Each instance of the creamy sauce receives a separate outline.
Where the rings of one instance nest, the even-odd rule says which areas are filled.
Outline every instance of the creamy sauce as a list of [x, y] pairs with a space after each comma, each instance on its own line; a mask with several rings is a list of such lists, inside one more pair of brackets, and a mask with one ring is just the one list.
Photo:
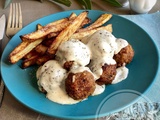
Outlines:
[[125, 40], [121, 38], [117, 38], [115, 42], [116, 42], [116, 48], [114, 54], [116, 54], [120, 52], [120, 50], [128, 45], [128, 42]]
[[88, 47], [84, 44], [78, 40], [72, 39], [71, 40], [64, 42], [59, 46], [59, 48], [56, 53], [56, 59], [61, 62], [62, 66], [66, 61], [73, 61], [82, 66], [87, 66], [85, 65], [89, 64], [90, 60], [90, 51]]
[[102, 71], [102, 66], [105, 66], [103, 65], [107, 62], [105, 61], [110, 61], [110, 64], [116, 64], [115, 60], [114, 59], [104, 58], [106, 57], [100, 58], [102, 57], [98, 57], [96, 58], [95, 58], [92, 60], [91, 61], [89, 65], [88, 65], [90, 69], [93, 73], [96, 79], [99, 79], [102, 74], [103, 70]]
[[61, 87], [57, 87], [53, 92], [48, 92], [46, 96], [46, 97], [52, 101], [53, 101], [60, 104], [74, 104], [80, 102], [80, 101], [72, 99], [73, 98], [69, 97], [65, 90], [65, 84], [61, 84]]
[[[89, 37], [84, 39], [87, 39], [85, 44], [78, 40], [72, 39], [61, 44], [58, 49], [56, 55], [56, 60], [51, 60], [47, 62], [37, 70], [37, 76], [39, 88], [42, 92], [42, 88], [47, 92], [46, 97], [52, 101], [56, 102], [60, 104], [74, 104], [80, 102], [80, 101], [72, 99], [72, 98], [68, 96], [65, 90], [65, 80], [70, 72], [75, 73], [77, 73], [82, 72], [86, 70], [90, 72], [94, 77], [96, 81], [99, 78], [103, 71], [102, 70], [102, 66], [107, 63], [108, 65], [112, 65], [117, 63], [116, 62], [113, 58], [114, 54], [118, 53], [120, 50], [128, 45], [128, 42], [122, 39], [118, 39], [114, 37], [111, 33], [105, 30], [100, 30]], [[127, 77], [128, 73], [128, 69], [124, 66], [122, 67], [117, 69], [117, 74], [115, 78], [112, 83], [113, 84], [117, 83], [121, 81]], [[97, 95], [103, 93], [105, 89], [105, 85], [100, 86], [96, 84], [96, 88], [92, 96]], [[70, 71], [66, 71], [62, 66], [66, 61], [74, 61]]]
[[64, 80], [67, 74], [66, 70], [62, 68], [60, 64], [56, 61], [55, 60], [51, 60], [47, 62], [44, 65], [38, 69], [37, 73], [38, 83], [40, 90], [43, 88], [46, 92], [47, 92], [46, 97], [52, 101], [62, 104], [73, 104], [78, 102], [80, 101], [75, 100], [68, 96], [65, 90]]
[[98, 95], [104, 92], [105, 88], [105, 85], [100, 85], [96, 84], [96, 88], [92, 95], [93, 96]]
[[92, 54], [91, 59], [93, 59], [99, 57], [107, 57], [112, 58], [114, 54], [114, 51], [116, 47], [116, 43], [115, 42], [116, 38], [109, 32], [105, 30], [101, 30], [95, 33], [90, 37], [89, 36], [89, 40], [87, 44], [88, 45], [90, 49]]
[[61, 67], [58, 62], [54, 60], [51, 60], [47, 62], [41, 67], [39, 69], [37, 72], [37, 74], [38, 84], [39, 84], [47, 91], [49, 91], [55, 89], [60, 86], [60, 84], [66, 75], [67, 74], [66, 70]]
[[118, 39], [114, 37], [111, 33], [105, 30], [101, 30], [95, 33], [91, 36], [90, 35], [89, 40], [87, 44], [88, 45], [90, 49], [92, 54], [91, 57], [91, 61], [89, 65], [89, 67], [93, 73], [96, 77], [97, 79], [102, 75], [103, 69], [102, 71], [102, 66], [104, 66], [104, 64], [112, 65], [116, 64], [116, 62], [113, 58], [114, 54], [117, 54], [120, 50], [128, 45], [128, 42], [126, 40], [122, 39]]
[[92, 73], [88, 67], [80, 66], [76, 67], [78, 66], [75, 67], [74, 64], [69, 72], [71, 72], [75, 74], [78, 73], [85, 71], [87, 71], [91, 73], [92, 75]]
[[124, 67], [126, 66], [122, 66], [116, 69], [117, 73], [114, 80], [113, 79], [112, 84], [115, 84], [121, 82], [121, 81], [126, 79], [128, 75], [129, 71], [128, 68]]

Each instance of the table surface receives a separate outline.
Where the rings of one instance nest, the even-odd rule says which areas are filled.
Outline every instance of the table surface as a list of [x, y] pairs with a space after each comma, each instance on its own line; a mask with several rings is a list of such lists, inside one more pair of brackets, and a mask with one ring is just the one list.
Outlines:
[[[12, 0], [12, 2], [20, 2], [22, 7], [23, 22], [23, 26], [25, 26], [31, 22], [39, 18], [43, 17], [47, 15], [56, 13], [57, 12], [69, 10], [78, 9], [83, 9], [73, 0], [71, 0], [73, 4], [72, 5], [71, 7], [67, 7], [62, 5], [53, 4], [47, 1], [45, 1], [42, 3], [38, 1], [34, 0]], [[14, 98], [6, 88], [5, 91], [3, 102], [2, 105], [0, 109], [0, 119], [5, 120], [14, 120], [12, 119], [21, 120], [59, 120], [56, 118], [51, 118], [51, 117], [40, 114], [30, 109], [23, 105]], [[108, 4], [101, 1], [93, 0], [93, 9], [96, 10], [101, 10], [117, 14], [124, 15], [130, 15], [130, 10], [128, 6], [120, 8], [114, 7]], [[9, 10], [9, 6], [5, 9], [3, 9], [3, 4], [4, 4], [3, 0], [1, 0], [0, 3], [0, 16], [3, 14], [5, 14], [8, 19]], [[160, 0], [158, 0], [156, 4], [153, 8], [149, 13], [154, 13], [160, 10]], [[5, 46], [9, 40], [10, 39], [5, 36], [4, 37], [4, 42], [3, 47], [5, 47]]]

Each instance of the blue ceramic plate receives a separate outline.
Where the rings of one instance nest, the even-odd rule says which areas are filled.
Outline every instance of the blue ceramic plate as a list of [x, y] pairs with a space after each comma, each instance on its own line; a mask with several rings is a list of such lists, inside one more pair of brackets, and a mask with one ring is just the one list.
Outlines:
[[[36, 25], [39, 23], [44, 25], [55, 20], [67, 17], [73, 12], [79, 14], [82, 10], [78, 10], [74, 11], [70, 11], [62, 12], [50, 15], [37, 20], [33, 22], [25, 27], [12, 38], [6, 47], [3, 53], [1, 61], [1, 71], [4, 82], [10, 92], [22, 103], [32, 109], [38, 112], [54, 117], [72, 119], [83, 119], [92, 118], [96, 117], [97, 110], [102, 104], [106, 98], [107, 97], [116, 92], [125, 90], [138, 92], [143, 94], [152, 84], [156, 76], [159, 65], [158, 60], [159, 56], [155, 45], [153, 41], [149, 35], [142, 29], [138, 26], [132, 22], [119, 16], [114, 15], [108, 23], [113, 23], [113, 33], [116, 37], [120, 37], [126, 39], [133, 47], [135, 51], [135, 56], [132, 62], [127, 66], [129, 69], [129, 75], [127, 79], [120, 83], [113, 85], [108, 85], [104, 93], [100, 95], [94, 97], [90, 97], [86, 100], [77, 104], [73, 105], [62, 105], [52, 102], [46, 98], [43, 93], [39, 92], [35, 76], [37, 67], [36, 66], [25, 69], [21, 69], [20, 64], [21, 66], [21, 61], [13, 65], [8, 62], [8, 56], [11, 51], [21, 42], [19, 36], [36, 30]], [[127, 106], [133, 103], [139, 96], [134, 97], [130, 97], [126, 95], [117, 99], [109, 100], [106, 104], [107, 108], [99, 113], [99, 116], [103, 116], [121, 110]], [[93, 11], [89, 11], [89, 17], [94, 21], [102, 14], [106, 12], [91, 10]]]

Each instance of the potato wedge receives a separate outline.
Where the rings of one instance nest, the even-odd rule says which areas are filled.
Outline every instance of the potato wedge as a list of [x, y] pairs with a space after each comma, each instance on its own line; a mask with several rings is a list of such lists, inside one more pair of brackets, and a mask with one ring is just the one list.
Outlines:
[[37, 51], [35, 51], [34, 49], [32, 50], [23, 57], [23, 59], [27, 59], [31, 58], [31, 57], [36, 55], [37, 53], [38, 55]]
[[42, 65], [43, 64], [49, 60], [53, 59], [54, 56], [51, 56], [46, 54], [42, 56], [40, 56], [36, 61], [37, 66], [38, 65]]
[[66, 41], [75, 33], [82, 23], [87, 16], [88, 12], [87, 11], [83, 11], [85, 12], [80, 13], [74, 20], [70, 25], [69, 23], [69, 27], [68, 25], [64, 30], [62, 30], [58, 36], [56, 38], [51, 45], [48, 50], [48, 53], [54, 55], [56, 52], [58, 48], [61, 43]]
[[48, 39], [53, 38], [57, 36], [59, 36], [57, 35], [61, 32], [53, 32], [47, 35]]
[[80, 32], [87, 31], [101, 26], [109, 20], [111, 19], [112, 15], [113, 14], [102, 14], [96, 21], [87, 27], [80, 29], [77, 31]]
[[42, 55], [45, 54], [46, 50], [47, 52], [47, 47], [41, 44], [40, 43], [37, 47], [36, 45], [35, 51], [40, 54]]
[[22, 68], [26, 68], [32, 65], [35, 65], [38, 57], [40, 56], [37, 54], [29, 58], [24, 60], [22, 63]]
[[20, 44], [10, 53], [9, 57], [9, 61], [12, 63], [16, 63], [17, 62], [32, 50], [43, 41], [43, 39], [39, 39], [33, 42], [31, 42], [25, 41], [20, 43], [22, 44]]
[[[89, 24], [91, 21], [89, 18], [86, 18], [82, 23], [80, 27], [81, 28], [85, 25]], [[58, 34], [61, 32], [53, 32], [47, 35], [49, 39], [50, 38], [58, 36]]]
[[51, 38], [43, 40], [42, 44], [48, 47], [50, 46], [55, 39], [56, 38]]
[[112, 32], [112, 24], [108, 24], [107, 26], [104, 26], [93, 29], [85, 31], [74, 33], [71, 37], [71, 38], [76, 39], [82, 40], [83, 38], [89, 36], [99, 30], [103, 30], [102, 29], [106, 30], [110, 32]]
[[[53, 22], [46, 25], [47, 26], [42, 26], [38, 24], [37, 26], [38, 30], [34, 32], [21, 36], [22, 41], [28, 40], [32, 41], [36, 41], [34, 40], [44, 37], [49, 34], [51, 33], [52, 36], [53, 37], [57, 36], [59, 33], [61, 31], [69, 25], [77, 16], [75, 13], [72, 13], [69, 18], [64, 18]], [[89, 23], [90, 23], [90, 19], [86, 17], [86, 18], [83, 23], [82, 25], [81, 23], [81, 27]], [[50, 36], [49, 38], [51, 38]]]
[[40, 24], [37, 24], [37, 30], [42, 29], [44, 27]]
[[22, 39], [25, 39], [23, 41], [27, 40], [34, 41], [40, 38], [42, 38], [49, 34], [49, 33], [61, 31], [62, 30], [69, 25], [71, 21], [68, 20], [68, 18], [63, 18], [65, 19], [61, 19], [57, 21], [50, 23], [38, 30], [28, 34], [21, 36]]
[[69, 15], [69, 20], [75, 19], [77, 17], [76, 13], [72, 12], [74, 13], [71, 13], [70, 17]]

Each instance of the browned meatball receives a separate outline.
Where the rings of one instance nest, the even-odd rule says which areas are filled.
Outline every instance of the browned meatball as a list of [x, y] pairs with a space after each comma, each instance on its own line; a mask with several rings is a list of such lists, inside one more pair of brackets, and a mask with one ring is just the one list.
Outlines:
[[117, 67], [124, 66], [122, 65], [127, 64], [131, 62], [134, 56], [134, 51], [131, 45], [129, 43], [129, 45], [122, 49], [121, 50], [118, 54], [115, 54], [113, 58], [114, 58], [117, 63]]
[[116, 75], [116, 69], [117, 65], [116, 64], [114, 65], [110, 65], [104, 64], [106, 65], [102, 66], [103, 72], [99, 79], [95, 81], [97, 82], [96, 83], [100, 85], [107, 84], [111, 84], [114, 79]]
[[93, 76], [90, 72], [86, 71], [82, 71], [84, 72], [77, 73], [73, 74], [75, 73], [69, 73], [69, 74], [65, 82], [66, 91], [69, 96], [76, 100], [86, 99], [84, 98], [86, 98], [94, 92], [95, 88], [95, 81]]
[[67, 61], [69, 62], [65, 62], [63, 66], [65, 69], [69, 71], [72, 66], [74, 61]]

